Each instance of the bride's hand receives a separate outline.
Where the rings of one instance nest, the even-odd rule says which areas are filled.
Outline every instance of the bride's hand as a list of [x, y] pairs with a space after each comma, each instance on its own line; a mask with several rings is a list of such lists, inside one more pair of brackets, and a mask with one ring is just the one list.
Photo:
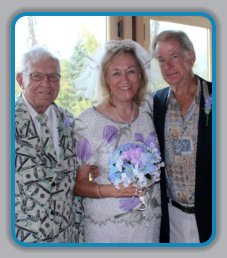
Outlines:
[[[116, 198], [125, 197], [139, 197], [145, 195], [147, 190], [146, 188], [137, 188], [132, 184], [131, 184], [127, 187], [123, 186], [122, 182], [119, 186], [119, 188], [117, 188], [112, 184], [106, 184], [108, 185], [103, 184], [96, 186], [96, 192], [98, 192], [98, 194], [99, 198], [116, 197]], [[97, 185], [96, 183], [95, 185]]]
[[97, 166], [93, 165], [91, 166], [90, 167], [90, 172], [89, 173], [92, 180], [93, 180], [97, 177], [99, 176], [99, 170]]
[[140, 196], [138, 197], [145, 195], [147, 191], [147, 188], [143, 187], [144, 188], [137, 188], [136, 195], [136, 196]]
[[116, 197], [127, 197], [138, 196], [142, 196], [146, 194], [146, 188], [137, 188], [132, 184], [131, 183], [128, 187], [124, 187], [122, 183], [119, 185], [119, 189], [116, 189], [115, 187], [116, 193]]

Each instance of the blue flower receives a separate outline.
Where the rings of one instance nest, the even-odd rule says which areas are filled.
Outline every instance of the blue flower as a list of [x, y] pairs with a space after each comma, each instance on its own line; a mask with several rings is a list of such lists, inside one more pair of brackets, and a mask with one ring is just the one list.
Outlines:
[[[161, 158], [158, 144], [156, 142], [156, 135], [152, 133], [145, 140], [142, 134], [136, 134], [135, 139], [143, 142], [141, 145], [129, 143], [124, 145], [118, 146], [112, 155], [110, 159], [109, 166], [109, 173], [108, 177], [111, 183], [118, 189], [120, 183], [127, 187], [131, 183], [138, 187], [147, 187], [160, 180], [160, 167], [165, 165], [161, 162]], [[121, 209], [127, 211], [133, 210], [140, 202], [139, 199], [128, 198], [124, 199], [121, 199], [119, 204]]]
[[[161, 165], [161, 160], [160, 153], [158, 147], [155, 143], [152, 148], [144, 144], [139, 145], [128, 143], [129, 144], [119, 146], [112, 155], [110, 159], [109, 168], [110, 169], [109, 176], [111, 183], [116, 184], [123, 182], [128, 183], [128, 179], [132, 183], [137, 183], [140, 187], [140, 183], [144, 183], [144, 179], [147, 174], [150, 174], [151, 178], [154, 174], [160, 173], [159, 169]], [[155, 136], [150, 134], [147, 140], [151, 143], [155, 141], [154, 140]], [[143, 139], [142, 135], [137, 134], [137, 138]], [[141, 178], [141, 173], [144, 174], [144, 178]]]

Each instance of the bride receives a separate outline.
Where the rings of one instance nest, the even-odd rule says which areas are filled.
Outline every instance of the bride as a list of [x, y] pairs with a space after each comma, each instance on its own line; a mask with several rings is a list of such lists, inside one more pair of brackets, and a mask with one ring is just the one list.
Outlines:
[[[157, 144], [156, 135], [152, 119], [152, 105], [151, 100], [148, 96], [148, 71], [150, 59], [150, 55], [137, 43], [131, 40], [108, 41], [102, 51], [100, 63], [95, 68], [87, 67], [96, 73], [99, 71], [99, 80], [93, 83], [94, 87], [98, 81], [98, 86], [97, 90], [100, 101], [96, 106], [91, 106], [81, 113], [76, 119], [75, 126], [76, 130], [77, 156], [80, 164], [80, 168], [77, 172], [76, 181], [74, 189], [75, 195], [82, 196], [83, 200], [84, 213], [82, 223], [84, 230], [84, 241], [88, 243], [155, 243], [159, 242], [160, 223], [161, 218], [160, 195], [160, 187], [158, 182], [149, 187], [137, 187], [133, 184], [125, 186], [121, 183], [118, 189], [110, 181], [108, 176], [109, 172], [109, 164], [111, 156], [118, 146], [130, 143], [135, 144], [140, 144], [139, 140], [145, 140], [152, 136]], [[99, 174], [95, 179], [91, 180], [90, 173], [90, 165], [98, 166]], [[142, 196], [146, 196], [146, 209], [141, 209], [141, 203], [139, 199]], [[92, 78], [92, 73], [87, 79]]]

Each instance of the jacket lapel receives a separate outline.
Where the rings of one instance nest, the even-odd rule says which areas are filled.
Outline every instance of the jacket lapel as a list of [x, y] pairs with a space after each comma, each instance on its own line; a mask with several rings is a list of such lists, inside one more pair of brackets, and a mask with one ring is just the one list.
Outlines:
[[60, 108], [55, 104], [54, 103], [54, 107], [56, 112], [58, 124], [57, 128], [58, 132], [59, 140], [59, 163], [61, 163], [69, 157], [75, 156], [75, 146], [74, 141], [72, 135], [73, 128], [72, 127], [74, 126], [72, 117], [70, 116], [73, 116]]
[[[197, 152], [196, 173], [196, 193], [199, 192], [201, 185], [203, 181], [208, 179], [206, 174], [210, 169], [210, 162], [212, 159], [212, 141], [210, 140], [212, 136], [212, 112], [210, 112], [208, 119], [208, 124], [207, 121], [207, 115], [204, 110], [205, 104], [203, 89], [203, 87], [201, 87], [200, 106], [200, 112], [198, 130], [198, 135]], [[203, 80], [200, 77], [201, 86]], [[209, 92], [211, 92], [211, 87], [209, 87]], [[211, 157], [207, 157], [210, 153]]]
[[160, 146], [160, 150], [162, 154], [163, 159], [164, 157], [164, 132], [165, 122], [165, 118], [167, 107], [166, 103], [169, 90], [169, 87], [168, 87], [157, 92], [154, 97], [154, 121], [156, 129], [156, 132], [158, 136]]

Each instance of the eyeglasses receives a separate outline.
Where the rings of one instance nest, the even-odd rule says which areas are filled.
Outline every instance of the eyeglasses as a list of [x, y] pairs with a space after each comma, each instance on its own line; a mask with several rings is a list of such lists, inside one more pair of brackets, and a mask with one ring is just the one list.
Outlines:
[[45, 76], [47, 76], [48, 80], [52, 82], [55, 82], [60, 80], [61, 76], [60, 74], [54, 73], [49, 74], [37, 73], [29, 73], [23, 72], [23, 74], [30, 76], [33, 81], [40, 81], [44, 80]]

